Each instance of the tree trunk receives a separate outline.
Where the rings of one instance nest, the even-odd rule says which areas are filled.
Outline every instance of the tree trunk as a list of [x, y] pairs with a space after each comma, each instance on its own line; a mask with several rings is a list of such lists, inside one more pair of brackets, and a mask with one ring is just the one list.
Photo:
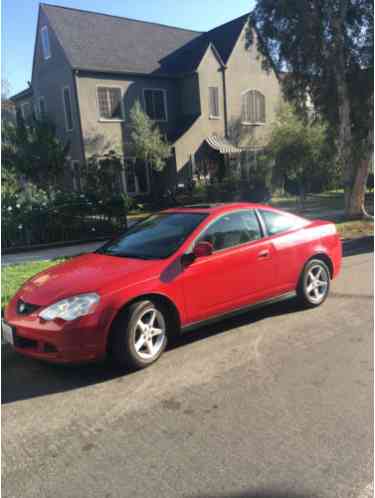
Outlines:
[[363, 153], [366, 158], [361, 158], [355, 168], [353, 168], [354, 172], [352, 176], [352, 181], [345, 192], [345, 207], [346, 213], [349, 218], [363, 217], [374, 217], [367, 214], [365, 206], [365, 198], [367, 183], [370, 167], [370, 163], [373, 158], [374, 143], [373, 139], [374, 135], [373, 122], [373, 94], [370, 100], [370, 122], [366, 144]]
[[346, 78], [346, 69], [344, 36], [344, 26], [348, 5], [348, 0], [341, 0], [339, 4], [338, 12], [333, 8], [333, 4], [330, 5], [332, 19], [333, 41], [335, 61], [333, 61], [333, 67], [337, 86], [338, 106], [338, 159], [342, 166], [344, 187], [345, 213], [348, 218], [362, 217], [364, 211], [365, 191], [369, 167], [369, 162], [365, 159], [355, 160], [355, 154], [353, 154], [353, 142], [350, 101], [348, 86]]
[[355, 168], [355, 175], [350, 185], [346, 185], [345, 194], [345, 212], [347, 217], [351, 219], [362, 217], [365, 213], [365, 199], [366, 185], [369, 172], [369, 161], [363, 158]]

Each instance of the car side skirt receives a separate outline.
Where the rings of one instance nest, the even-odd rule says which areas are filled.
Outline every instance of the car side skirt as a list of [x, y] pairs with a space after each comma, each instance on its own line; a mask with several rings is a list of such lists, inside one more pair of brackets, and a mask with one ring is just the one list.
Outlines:
[[296, 291], [290, 291], [277, 296], [260, 301], [237, 309], [223, 314], [213, 316], [208, 319], [191, 323], [181, 327], [181, 334], [183, 334], [200, 327], [218, 322], [222, 320], [246, 313], [246, 312], [292, 298], [296, 296]]

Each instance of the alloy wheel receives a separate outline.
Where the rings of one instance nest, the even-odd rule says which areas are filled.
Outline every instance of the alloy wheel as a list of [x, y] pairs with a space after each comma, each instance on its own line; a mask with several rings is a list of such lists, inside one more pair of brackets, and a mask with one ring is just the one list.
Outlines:
[[140, 316], [135, 326], [134, 341], [134, 348], [138, 356], [144, 360], [151, 360], [157, 356], [163, 346], [166, 336], [166, 326], [164, 318], [161, 312], [154, 308], [148, 308]]

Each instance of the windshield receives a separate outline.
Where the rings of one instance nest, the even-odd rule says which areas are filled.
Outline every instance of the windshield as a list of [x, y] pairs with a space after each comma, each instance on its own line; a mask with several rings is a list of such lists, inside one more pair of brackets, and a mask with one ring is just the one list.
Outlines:
[[208, 215], [200, 213], [161, 213], [153, 215], [141, 222], [136, 224], [119, 237], [109, 242], [96, 251], [101, 254], [106, 254], [114, 256], [144, 259], [160, 259], [168, 257], [176, 251], [193, 231], [203, 220]]

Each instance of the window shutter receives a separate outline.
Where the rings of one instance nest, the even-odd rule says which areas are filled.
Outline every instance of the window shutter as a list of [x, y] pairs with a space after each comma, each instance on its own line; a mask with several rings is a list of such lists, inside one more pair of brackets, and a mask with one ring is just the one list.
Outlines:
[[260, 92], [256, 90], [250, 90], [244, 94], [242, 98], [243, 99], [242, 106], [242, 121], [246, 123], [265, 123], [266, 114], [265, 107], [265, 99], [264, 95]]

